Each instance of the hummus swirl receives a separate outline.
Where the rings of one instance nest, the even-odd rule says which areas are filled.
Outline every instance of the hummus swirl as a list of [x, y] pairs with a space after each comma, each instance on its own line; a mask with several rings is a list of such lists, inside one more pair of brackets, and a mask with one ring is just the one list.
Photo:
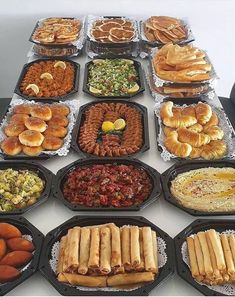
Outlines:
[[228, 212], [235, 211], [235, 169], [228, 167], [220, 168], [209, 167], [207, 168], [202, 168], [182, 173], [177, 175], [176, 178], [171, 181], [170, 189], [171, 193], [180, 204], [187, 208], [207, 212]]

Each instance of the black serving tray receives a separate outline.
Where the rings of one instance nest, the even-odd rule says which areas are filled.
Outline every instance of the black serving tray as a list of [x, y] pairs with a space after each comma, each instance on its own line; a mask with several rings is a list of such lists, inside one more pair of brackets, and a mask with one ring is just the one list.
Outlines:
[[19, 229], [22, 233], [24, 236], [24, 234], [31, 235], [33, 239], [33, 243], [35, 247], [35, 250], [34, 255], [28, 267], [23, 271], [21, 276], [17, 279], [11, 282], [7, 282], [6, 284], [0, 284], [0, 294], [1, 296], [5, 295], [13, 289], [22, 283], [27, 279], [33, 275], [38, 269], [41, 251], [42, 246], [44, 237], [42, 233], [26, 219], [20, 216], [6, 216], [4, 217], [0, 217], [0, 223], [8, 223], [13, 225]]
[[[71, 60], [62, 57], [56, 58], [50, 57], [52, 58], [48, 58], [38, 59], [24, 65], [17, 83], [14, 92], [23, 98], [27, 100], [34, 100], [37, 102], [41, 102], [50, 103], [58, 101], [63, 101], [67, 100], [70, 96], [78, 91], [79, 84], [79, 80], [80, 66], [79, 64]], [[37, 63], [44, 61], [50, 61], [53, 60], [64, 61], [73, 64], [74, 68], [74, 85], [73, 90], [72, 90], [68, 93], [65, 95], [61, 96], [47, 97], [49, 98], [44, 97], [38, 98], [40, 97], [30, 96], [24, 95], [20, 90], [20, 85], [29, 67], [34, 64]]]
[[0, 123], [1, 123], [8, 109], [12, 98], [0, 98]]
[[50, 196], [52, 184], [53, 177], [53, 173], [46, 168], [39, 164], [33, 161], [17, 161], [13, 160], [15, 161], [0, 161], [0, 170], [11, 168], [15, 170], [28, 170], [34, 172], [45, 182], [45, 186], [43, 191], [37, 201], [37, 202], [27, 207], [20, 209], [14, 209], [13, 211], [7, 212], [1, 212], [0, 210], [0, 218], [1, 216], [10, 215], [19, 215], [31, 210], [35, 208], [41, 204], [47, 201]]
[[219, 160], [211, 161], [203, 160], [193, 161], [195, 160], [187, 161], [182, 161], [178, 162], [172, 166], [161, 175], [161, 182], [165, 200], [170, 203], [182, 210], [194, 216], [208, 216], [229, 215], [235, 215], [235, 211], [227, 212], [205, 212], [187, 208], [181, 205], [173, 196], [170, 191], [170, 185], [172, 180], [179, 174], [192, 170], [201, 168], [214, 167], [230, 167], [235, 168], [235, 160], [226, 159], [224, 160]]
[[[119, 217], [85, 216], [75, 216], [48, 233], [45, 239], [43, 251], [41, 256], [40, 267], [40, 271], [44, 276], [61, 295], [70, 296], [118, 296], [148, 296], [151, 290], [160, 285], [168, 277], [174, 272], [174, 252], [173, 241], [170, 236], [155, 225], [146, 219], [138, 216], [130, 217], [123, 216]], [[66, 234], [68, 229], [77, 226], [86, 226], [109, 223], [113, 222], [118, 226], [128, 225], [149, 226], [156, 232], [159, 237], [163, 238], [166, 243], [167, 262], [164, 267], [160, 268], [158, 277], [153, 282], [135, 290], [129, 291], [103, 291], [98, 289], [93, 291], [88, 291], [80, 290], [70, 286], [58, 282], [55, 275], [50, 266], [49, 261], [51, 254], [51, 249], [54, 243], [59, 240], [62, 236]]]
[[174, 238], [177, 271], [180, 277], [199, 291], [205, 296], [226, 296], [222, 294], [211, 289], [210, 289], [204, 285], [201, 285], [195, 281], [191, 275], [190, 269], [182, 259], [181, 248], [183, 244], [187, 237], [198, 232], [203, 231], [210, 229], [214, 229], [219, 232], [221, 232], [227, 229], [235, 229], [235, 220], [211, 220], [199, 219], [196, 220], [188, 226]]
[[[136, 159], [129, 159], [121, 158], [117, 159], [115, 158], [97, 158], [95, 159], [81, 159], [72, 163], [61, 169], [57, 173], [53, 185], [53, 193], [54, 197], [62, 201], [64, 205], [74, 211], [137, 211], [142, 209], [159, 199], [161, 193], [160, 174], [156, 170], [144, 163]], [[148, 174], [151, 180], [153, 188], [151, 193], [147, 199], [141, 204], [136, 206], [117, 208], [119, 207], [88, 207], [80, 205], [75, 205], [71, 203], [65, 199], [62, 191], [63, 185], [66, 179], [68, 174], [76, 168], [79, 167], [88, 166], [96, 164], [111, 164], [117, 164], [132, 165], [145, 170]]]
[[[145, 91], [144, 82], [143, 71], [141, 65], [141, 63], [132, 59], [128, 59], [131, 60], [134, 62], [134, 66], [137, 72], [138, 77], [138, 81], [137, 82], [140, 88], [139, 89], [136, 93], [119, 96], [111, 96], [97, 95], [90, 92], [88, 86], [89, 66], [94, 63], [91, 61], [85, 64], [84, 80], [83, 85], [83, 92], [84, 92], [92, 96], [92, 97], [108, 99], [108, 98], [113, 99], [117, 98], [118, 99], [122, 99], [120, 98], [126, 99], [131, 98]], [[113, 57], [111, 58], [107, 57], [103, 57], [103, 59], [121, 59], [124, 57]], [[95, 59], [96, 60], [100, 58]]]
[[81, 126], [83, 124], [85, 116], [85, 111], [95, 104], [104, 103], [120, 103], [125, 104], [131, 107], [135, 108], [140, 112], [142, 116], [143, 132], [143, 144], [140, 150], [132, 154], [128, 155], [124, 155], [119, 157], [114, 157], [117, 158], [132, 157], [140, 154], [146, 151], [150, 148], [149, 139], [148, 120], [147, 109], [146, 107], [135, 102], [131, 102], [117, 99], [117, 100], [113, 99], [115, 100], [104, 100], [97, 102], [92, 102], [81, 106], [79, 112], [76, 124], [75, 124], [72, 135], [71, 147], [77, 152], [83, 156], [83, 157], [98, 158], [96, 157], [103, 158], [105, 157], [100, 157], [95, 155], [84, 152], [83, 152], [78, 143], [78, 139]]

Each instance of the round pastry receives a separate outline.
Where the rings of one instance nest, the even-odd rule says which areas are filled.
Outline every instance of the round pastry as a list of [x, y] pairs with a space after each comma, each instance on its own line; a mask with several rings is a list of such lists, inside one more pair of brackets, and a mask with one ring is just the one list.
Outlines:
[[217, 126], [208, 126], [204, 128], [203, 131], [205, 134], [209, 135], [210, 139], [213, 140], [220, 140], [224, 137], [224, 133], [222, 129]]
[[22, 150], [22, 146], [20, 142], [19, 141], [18, 137], [9, 137], [5, 139], [4, 139], [1, 144], [1, 148], [6, 155], [14, 156], [15, 155], [19, 154]]
[[50, 126], [53, 125], [58, 125], [63, 127], [67, 127], [69, 121], [68, 120], [66, 116], [60, 115], [53, 115], [50, 121], [49, 120], [47, 124]]
[[61, 126], [57, 125], [50, 125], [52, 126], [48, 126], [48, 127], [44, 133], [45, 136], [52, 136], [56, 137], [63, 138], [65, 137], [67, 133], [67, 129]]
[[57, 137], [51, 136], [45, 136], [44, 140], [42, 144], [42, 147], [47, 150], [56, 150], [62, 147], [63, 143], [63, 140]]
[[21, 105], [16, 105], [13, 110], [14, 113], [17, 114], [30, 114], [31, 112], [31, 107], [33, 106], [26, 104], [19, 104]]
[[60, 115], [67, 116], [70, 112], [70, 110], [68, 106], [64, 104], [54, 104], [50, 106], [52, 113], [53, 117], [55, 115]]
[[41, 145], [44, 139], [44, 136], [39, 132], [37, 131], [27, 130], [23, 132], [19, 135], [19, 140], [21, 144], [26, 145], [24, 146], [36, 147]]
[[23, 151], [26, 155], [31, 156], [36, 156], [40, 155], [41, 151], [42, 153], [43, 148], [41, 146], [33, 147], [27, 146], [23, 146]]
[[25, 130], [25, 128], [24, 124], [20, 124], [10, 123], [5, 127], [4, 126], [4, 131], [7, 136], [9, 137], [13, 136], [17, 136]]
[[36, 106], [31, 109], [31, 114], [34, 118], [35, 117], [39, 118], [45, 121], [49, 121], [50, 120], [52, 116], [52, 112], [50, 108], [48, 106], [38, 105], [40, 106]]
[[14, 114], [10, 119], [10, 123], [19, 124], [24, 124], [25, 120], [30, 117], [28, 116], [30, 115], [24, 114]]
[[25, 120], [25, 125], [27, 128], [27, 129], [36, 131], [40, 132], [44, 132], [45, 131], [47, 127], [46, 123], [42, 119], [34, 117], [29, 117], [29, 118]]

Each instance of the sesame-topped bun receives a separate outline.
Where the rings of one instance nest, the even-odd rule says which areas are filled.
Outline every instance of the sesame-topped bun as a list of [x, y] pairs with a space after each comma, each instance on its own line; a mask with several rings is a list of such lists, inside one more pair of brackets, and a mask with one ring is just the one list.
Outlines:
[[52, 116], [52, 112], [50, 108], [47, 106], [39, 105], [41, 106], [38, 106], [32, 107], [31, 111], [31, 115], [34, 117], [36, 117], [41, 119], [45, 121], [49, 121], [50, 120]]
[[21, 144], [26, 145], [24, 146], [36, 147], [41, 145], [44, 139], [44, 136], [39, 132], [37, 131], [27, 130], [23, 132], [19, 135], [19, 140]]
[[40, 155], [41, 151], [42, 153], [43, 148], [41, 146], [33, 147], [27, 146], [23, 146], [23, 151], [26, 155], [31, 156], [36, 156]]
[[27, 129], [36, 131], [40, 132], [44, 132], [46, 130], [47, 126], [45, 122], [41, 119], [35, 117], [31, 117], [25, 120], [25, 125], [27, 128]]
[[50, 121], [49, 120], [47, 124], [50, 126], [53, 125], [58, 125], [63, 127], [67, 127], [67, 126], [69, 122], [66, 116], [60, 115], [53, 115]]
[[67, 133], [67, 129], [61, 126], [57, 125], [50, 125], [52, 126], [48, 126], [48, 127], [44, 133], [45, 136], [52, 136], [56, 137], [63, 138], [65, 137]]
[[5, 139], [4, 139], [1, 144], [1, 148], [5, 154], [12, 156], [19, 154], [22, 150], [22, 146], [18, 139], [18, 137], [9, 137]]
[[54, 104], [50, 106], [53, 116], [56, 115], [60, 115], [67, 116], [70, 112], [70, 111], [69, 107], [64, 104]]
[[13, 136], [17, 136], [25, 130], [25, 128], [24, 124], [19, 124], [12, 123], [8, 124], [8, 125], [4, 127], [4, 130], [5, 134], [9, 137]]
[[19, 104], [21, 105], [16, 105], [13, 110], [14, 113], [17, 114], [30, 114], [31, 112], [31, 108], [32, 106], [28, 104]]
[[57, 137], [51, 136], [45, 136], [44, 140], [42, 144], [42, 147], [47, 150], [56, 150], [63, 146], [63, 140]]
[[25, 120], [30, 117], [28, 116], [30, 115], [24, 114], [14, 114], [10, 119], [10, 123], [19, 124], [24, 124]]

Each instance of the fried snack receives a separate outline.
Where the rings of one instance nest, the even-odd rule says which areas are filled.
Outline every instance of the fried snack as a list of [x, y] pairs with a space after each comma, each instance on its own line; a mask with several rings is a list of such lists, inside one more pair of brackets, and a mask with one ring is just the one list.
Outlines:
[[145, 269], [144, 253], [143, 238], [143, 233], [141, 228], [139, 228], [139, 237], [140, 253], [140, 263], [136, 268], [137, 271], [140, 272], [144, 271]]
[[132, 273], [120, 274], [108, 277], [107, 280], [107, 285], [110, 287], [124, 285], [136, 284], [144, 282], [149, 282], [154, 280], [154, 274], [151, 272], [141, 272], [137, 273]]
[[90, 34], [97, 42], [104, 43], [117, 43], [128, 42], [132, 40], [136, 36], [136, 32], [134, 28], [134, 26], [132, 22], [123, 18], [124, 19], [114, 18], [103, 18], [105, 19], [95, 21], [93, 24]]
[[158, 270], [158, 250], [157, 237], [156, 232], [152, 230], [152, 241], [153, 251], [154, 259], [156, 267], [156, 273], [157, 275], [159, 271]]
[[12, 238], [7, 240], [7, 247], [12, 251], [24, 251], [33, 252], [35, 249], [34, 244], [30, 241], [26, 239], [22, 238]]
[[188, 33], [185, 25], [182, 20], [176, 18], [165, 16], [152, 16], [146, 20], [143, 25], [144, 27], [144, 32], [147, 39], [151, 42], [157, 41], [163, 44], [165, 44], [169, 42], [172, 42], [177, 43], [187, 39], [188, 35]]
[[12, 137], [17, 136], [25, 130], [25, 128], [24, 124], [20, 124], [10, 123], [8, 125], [4, 127], [4, 132], [8, 137]]
[[6, 242], [4, 239], [0, 239], [0, 260], [4, 257], [7, 251], [7, 247]]
[[124, 226], [121, 230], [121, 236], [122, 254], [122, 262], [124, 267], [126, 271], [130, 270], [131, 266], [131, 256], [130, 245], [131, 247], [130, 240], [130, 228], [126, 226]]
[[208, 127], [204, 127], [203, 132], [208, 135], [209, 135], [210, 139], [213, 140], [219, 140], [223, 139], [224, 135], [224, 133], [222, 129], [217, 126], [206, 126]]
[[28, 130], [32, 130], [40, 132], [44, 132], [46, 130], [47, 126], [44, 120], [41, 119], [36, 117], [30, 117], [26, 119], [24, 123], [26, 127]]
[[0, 266], [3, 265], [8, 265], [16, 268], [21, 267], [25, 265], [31, 260], [33, 256], [32, 253], [25, 251], [14, 251], [7, 254], [2, 258], [0, 262]]
[[67, 236], [63, 236], [60, 241], [59, 253], [57, 269], [56, 271], [58, 275], [59, 274], [63, 272], [63, 265], [65, 256], [65, 252], [67, 241]]
[[10, 119], [10, 123], [15, 124], [22, 124], [24, 125], [25, 120], [30, 117], [29, 116], [28, 114], [14, 114]]
[[200, 281], [203, 280], [203, 276], [200, 276], [197, 260], [195, 248], [194, 239], [191, 237], [187, 237], [187, 244], [189, 256], [190, 264], [190, 268], [193, 278], [195, 278]]
[[165, 80], [177, 83], [186, 83], [207, 81], [211, 78], [210, 74], [212, 69], [211, 65], [206, 62], [205, 58], [205, 54], [197, 48], [196, 48], [191, 45], [187, 45], [183, 46], [175, 45], [171, 43], [167, 43], [155, 54], [152, 60], [153, 67], [157, 76], [164, 80]]
[[221, 234], [220, 237], [223, 249], [223, 254], [224, 252], [225, 259], [228, 275], [234, 275], [235, 273], [235, 268], [232, 253], [230, 249], [230, 248], [227, 235], [223, 234]]
[[99, 230], [98, 228], [95, 228], [91, 229], [91, 241], [90, 252], [88, 264], [88, 268], [99, 268], [99, 263], [100, 255], [99, 257], [100, 241], [100, 235]]
[[205, 270], [205, 266], [204, 261], [203, 254], [201, 246], [199, 239], [197, 235], [195, 235], [194, 238], [194, 243], [196, 255], [197, 259], [198, 267], [200, 275], [204, 277], [206, 273]]
[[191, 131], [185, 128], [178, 128], [177, 130], [178, 136], [178, 140], [183, 143], [187, 143], [191, 145], [193, 147], [201, 147], [201, 146], [209, 143], [211, 139], [209, 135], [203, 133], [199, 133]]
[[42, 144], [43, 149], [48, 150], [56, 150], [62, 147], [63, 143], [63, 140], [60, 138], [53, 136], [46, 136], [45, 135], [44, 140]]
[[86, 227], [81, 229], [80, 249], [80, 264], [78, 269], [78, 273], [82, 274], [86, 274], [88, 270], [89, 253], [90, 243], [91, 232], [89, 228]]
[[63, 127], [67, 127], [69, 122], [66, 116], [62, 115], [53, 115], [51, 119], [46, 123], [50, 126], [56, 125], [57, 127], [58, 125]]
[[197, 234], [200, 244], [202, 250], [204, 266], [205, 266], [205, 271], [206, 277], [210, 277], [213, 273], [212, 263], [211, 262], [209, 250], [206, 238], [205, 232], [198, 232]]
[[144, 260], [145, 266], [145, 270], [148, 271], [156, 273], [156, 263], [154, 258], [153, 243], [152, 236], [152, 232], [150, 227], [144, 227], [142, 228], [143, 242]]
[[130, 232], [131, 250], [131, 266], [134, 268], [140, 265], [140, 254], [139, 237], [139, 228], [136, 226], [131, 226], [130, 228]]
[[234, 236], [233, 234], [229, 236], [229, 243], [233, 258], [234, 264], [235, 262], [235, 234]]
[[20, 143], [26, 146], [35, 147], [41, 146], [42, 143], [44, 139], [44, 137], [40, 132], [36, 131], [28, 130], [26, 130], [19, 134], [19, 139]]
[[176, 131], [172, 131], [172, 133], [168, 136], [165, 138], [164, 143], [165, 146], [169, 152], [180, 157], [185, 158], [189, 156], [192, 150], [192, 146], [190, 144], [186, 143], [182, 143], [178, 141], [178, 134]]
[[111, 228], [112, 247], [111, 260], [111, 267], [114, 271], [120, 267], [121, 267], [122, 262], [121, 261], [121, 249], [120, 234], [120, 230], [118, 227], [114, 226], [112, 227]]
[[31, 105], [29, 104], [18, 104], [20, 105], [16, 105], [13, 109], [13, 112], [16, 114], [25, 114], [30, 115], [31, 111]]
[[[102, 227], [100, 230], [100, 235], [101, 239], [100, 246], [101, 251], [100, 254], [100, 272], [103, 274], [107, 274], [111, 272], [111, 249], [113, 254], [114, 252], [111, 248], [111, 235], [110, 228], [106, 227]], [[112, 239], [112, 244], [113, 242], [113, 237]]]
[[10, 282], [20, 277], [21, 273], [20, 271], [19, 271], [15, 268], [11, 266], [7, 265], [0, 265], [0, 283], [5, 283]]
[[75, 274], [65, 273], [60, 273], [58, 276], [58, 281], [61, 282], [68, 283], [75, 286], [97, 287], [105, 287], [107, 286], [106, 281], [106, 277], [104, 276], [88, 276]]
[[54, 44], [52, 45], [59, 44], [70, 44], [78, 39], [80, 35], [81, 25], [81, 23], [79, 19], [64, 18], [48, 18], [41, 22], [40, 22], [33, 34], [32, 38], [33, 40], [42, 44]]
[[19, 237], [23, 236], [22, 235], [19, 229], [12, 225], [7, 223], [0, 223], [0, 238], [7, 239]]
[[14, 156], [18, 154], [22, 151], [22, 146], [18, 138], [19, 137], [8, 137], [3, 140], [0, 145], [3, 152], [7, 155]]
[[75, 228], [68, 230], [70, 231], [67, 237], [66, 245], [70, 246], [69, 247], [69, 253], [67, 256], [67, 266], [66, 271], [68, 272], [72, 272], [72, 273], [77, 271], [79, 266], [79, 255], [80, 237], [80, 227], [73, 227]]

